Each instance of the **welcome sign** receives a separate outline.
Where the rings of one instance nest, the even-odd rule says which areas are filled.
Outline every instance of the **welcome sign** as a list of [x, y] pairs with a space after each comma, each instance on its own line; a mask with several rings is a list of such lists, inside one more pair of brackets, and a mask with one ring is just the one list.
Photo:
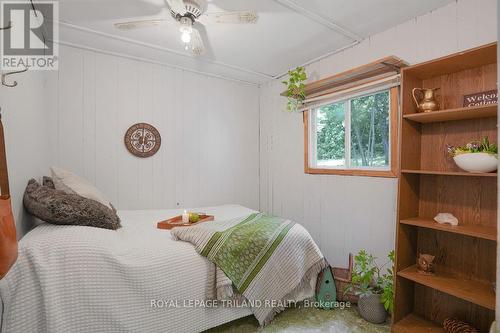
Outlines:
[[478, 106], [492, 104], [497, 103], [498, 95], [498, 91], [496, 90], [489, 90], [491, 91], [487, 91], [468, 95], [464, 95], [463, 107], [467, 107]]

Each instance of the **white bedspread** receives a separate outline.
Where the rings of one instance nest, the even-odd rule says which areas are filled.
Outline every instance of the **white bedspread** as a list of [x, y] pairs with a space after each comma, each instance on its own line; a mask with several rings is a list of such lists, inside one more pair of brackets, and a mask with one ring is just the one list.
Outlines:
[[[231, 307], [193, 307], [189, 300], [205, 300], [213, 293], [215, 269], [213, 264], [197, 253], [190, 243], [172, 241], [169, 231], [156, 229], [156, 222], [180, 214], [180, 210], [164, 210], [160, 211], [119, 211], [123, 227], [117, 231], [85, 227], [43, 224], [28, 233], [20, 242], [19, 258], [11, 270], [0, 282], [0, 296], [4, 304], [2, 333], [43, 332], [57, 333], [62, 332], [198, 332], [250, 314], [249, 308]], [[217, 220], [227, 219], [250, 214], [252, 210], [235, 205], [203, 208], [197, 210], [215, 215]], [[188, 306], [178, 308], [168, 307], [158, 308], [150, 305], [153, 300], [176, 300], [178, 304]]]

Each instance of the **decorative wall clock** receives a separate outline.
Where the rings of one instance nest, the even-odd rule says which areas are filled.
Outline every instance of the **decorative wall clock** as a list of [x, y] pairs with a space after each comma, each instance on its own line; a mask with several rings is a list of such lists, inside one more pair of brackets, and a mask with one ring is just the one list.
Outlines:
[[124, 138], [125, 145], [130, 153], [138, 157], [144, 158], [152, 156], [158, 151], [161, 145], [161, 137], [157, 129], [153, 126], [149, 124], [145, 123], [138, 123], [131, 126], [127, 131]]

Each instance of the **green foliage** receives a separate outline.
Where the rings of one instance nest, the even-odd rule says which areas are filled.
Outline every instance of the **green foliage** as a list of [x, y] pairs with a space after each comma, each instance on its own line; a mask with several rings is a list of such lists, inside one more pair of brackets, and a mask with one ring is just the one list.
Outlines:
[[381, 294], [381, 302], [389, 313], [392, 313], [393, 307], [394, 292], [393, 285], [394, 259], [395, 253], [393, 249], [388, 255], [390, 266], [382, 275], [382, 270], [387, 263], [380, 267], [376, 263], [377, 258], [363, 250], [361, 250], [354, 258], [354, 264], [351, 281], [350, 285], [346, 288], [346, 292], [354, 290], [356, 294], [362, 296], [362, 295]]
[[377, 294], [381, 292], [376, 283], [378, 281], [380, 273], [379, 269], [376, 264], [376, 259], [373, 255], [369, 254], [364, 250], [361, 250], [354, 258], [354, 264], [351, 281], [353, 286], [356, 286], [356, 294], [361, 295], [368, 295], [373, 293]]
[[354, 166], [384, 166], [389, 165], [390, 148], [389, 143], [389, 91], [382, 92], [365, 96], [351, 100], [351, 164]]
[[353, 99], [349, 101], [331, 104], [320, 107], [317, 111], [317, 160], [337, 160], [345, 158], [345, 108], [350, 102], [351, 112], [351, 166], [389, 166], [390, 147], [389, 142], [389, 91], [382, 92]]
[[486, 153], [494, 155], [498, 155], [498, 149], [496, 144], [490, 143], [488, 137], [484, 137], [482, 142], [476, 141], [472, 141], [468, 143], [464, 146], [455, 147], [451, 146], [448, 146], [448, 150], [449, 154], [453, 157], [461, 154], [472, 153]]
[[305, 90], [305, 83], [304, 83], [307, 79], [307, 75], [304, 67], [299, 66], [294, 70], [289, 70], [288, 74], [289, 76], [288, 80], [282, 82], [287, 88], [286, 95], [288, 99], [287, 106], [287, 111], [291, 112], [297, 110], [302, 104], [306, 97]]
[[390, 266], [383, 275], [382, 274], [378, 283], [382, 287], [381, 301], [385, 308], [389, 313], [393, 313], [394, 299], [394, 290], [393, 286], [394, 280], [394, 261], [395, 253], [393, 249], [388, 255], [391, 264]]
[[344, 159], [345, 149], [344, 108], [344, 103], [336, 103], [323, 106], [317, 112], [317, 160]]

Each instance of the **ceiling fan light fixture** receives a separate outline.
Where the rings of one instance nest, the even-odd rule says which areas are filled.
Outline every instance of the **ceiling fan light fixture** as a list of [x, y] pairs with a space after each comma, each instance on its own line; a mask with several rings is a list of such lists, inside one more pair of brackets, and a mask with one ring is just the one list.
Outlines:
[[183, 33], [182, 31], [181, 38], [182, 42], [186, 43], [184, 44], [189, 44], [191, 41], [191, 33], [186, 31], [184, 31]]
[[192, 26], [193, 22], [191, 18], [187, 17], [181, 17], [179, 20], [180, 25], [179, 30], [181, 33], [181, 38], [182, 42], [186, 44], [186, 48], [191, 41], [192, 30]]

